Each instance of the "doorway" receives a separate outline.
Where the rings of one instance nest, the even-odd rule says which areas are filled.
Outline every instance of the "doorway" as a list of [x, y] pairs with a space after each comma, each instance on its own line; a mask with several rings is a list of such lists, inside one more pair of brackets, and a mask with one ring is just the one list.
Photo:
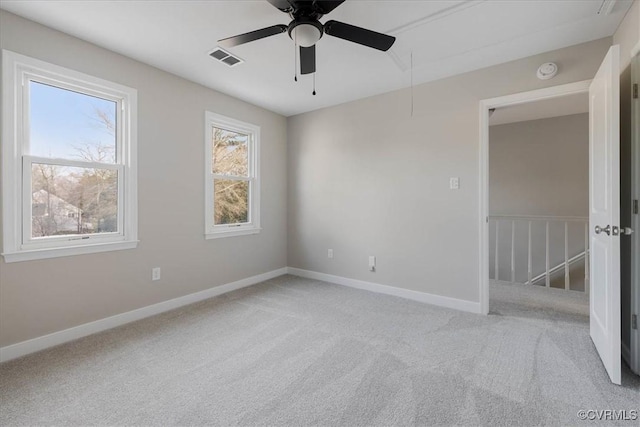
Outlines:
[[490, 110], [489, 171], [489, 275], [493, 283], [516, 283], [588, 293], [588, 226], [589, 192], [589, 101], [587, 92]]
[[[490, 110], [489, 122], [488, 186], [489, 230], [489, 315], [518, 329], [536, 331], [536, 341], [544, 348], [552, 338], [556, 344], [544, 350], [545, 364], [555, 359], [559, 360], [577, 348], [589, 347], [588, 237], [589, 186], [589, 99], [587, 91]], [[598, 366], [597, 357], [591, 351], [585, 359]]]
[[481, 139], [480, 166], [481, 175], [480, 184], [480, 228], [481, 232], [480, 241], [480, 270], [481, 275], [480, 286], [480, 299], [481, 311], [484, 315], [489, 313], [489, 296], [490, 276], [489, 261], [490, 263], [489, 246], [490, 239], [489, 232], [489, 137], [490, 115], [491, 111], [524, 105], [536, 102], [547, 101], [564, 97], [585, 95], [589, 90], [590, 80], [579, 82], [495, 98], [481, 101], [480, 106]]
[[589, 100], [587, 92], [573, 94], [490, 110], [489, 171], [489, 245], [490, 313], [517, 317], [536, 313], [539, 317], [560, 320], [564, 318], [572, 319], [588, 330], [589, 320], [589, 253], [588, 249], [589, 181]]
[[524, 104], [531, 101], [550, 99], [587, 91], [589, 96], [589, 220], [587, 229], [590, 265], [589, 284], [590, 293], [589, 304], [589, 335], [600, 359], [613, 383], [621, 385], [621, 314], [620, 291], [620, 236], [626, 231], [620, 224], [620, 46], [614, 45], [609, 49], [593, 79], [585, 81], [480, 101], [480, 209], [479, 292], [481, 313], [489, 314], [488, 237], [489, 208], [488, 189], [489, 115], [490, 109]]

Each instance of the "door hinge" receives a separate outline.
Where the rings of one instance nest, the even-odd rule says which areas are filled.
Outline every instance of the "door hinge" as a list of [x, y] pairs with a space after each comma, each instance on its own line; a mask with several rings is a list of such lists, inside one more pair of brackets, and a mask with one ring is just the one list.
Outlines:
[[637, 329], [637, 315], [635, 314], [633, 315], [632, 316], [632, 329]]
[[638, 99], [638, 85], [639, 84], [635, 83], [633, 85], [633, 99]]
[[634, 214], [638, 214], [639, 212], [639, 204], [637, 199], [633, 200], [633, 212]]

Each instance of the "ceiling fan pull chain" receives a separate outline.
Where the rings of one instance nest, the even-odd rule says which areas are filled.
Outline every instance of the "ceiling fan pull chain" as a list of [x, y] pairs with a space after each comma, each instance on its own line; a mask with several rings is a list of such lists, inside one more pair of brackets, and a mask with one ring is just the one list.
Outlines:
[[298, 55], [297, 37], [297, 33], [295, 34], [294, 47], [294, 81], [297, 82], [298, 80], [297, 76], [298, 66], [298, 59], [297, 61]]
[[410, 62], [410, 66], [411, 70], [410, 74], [411, 84], [411, 117], [413, 117], [414, 113], [414, 94], [413, 73], [413, 51], [411, 51]]
[[312, 95], [316, 96], [316, 74], [314, 71], [313, 76], [313, 90]]

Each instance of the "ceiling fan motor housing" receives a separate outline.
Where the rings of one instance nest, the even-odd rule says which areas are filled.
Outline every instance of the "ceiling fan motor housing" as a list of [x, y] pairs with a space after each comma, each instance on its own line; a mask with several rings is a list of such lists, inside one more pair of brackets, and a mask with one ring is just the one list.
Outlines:
[[299, 46], [306, 47], [311, 47], [323, 36], [323, 26], [317, 19], [305, 18], [297, 18], [290, 22], [288, 29], [288, 33], [291, 39], [295, 41]]

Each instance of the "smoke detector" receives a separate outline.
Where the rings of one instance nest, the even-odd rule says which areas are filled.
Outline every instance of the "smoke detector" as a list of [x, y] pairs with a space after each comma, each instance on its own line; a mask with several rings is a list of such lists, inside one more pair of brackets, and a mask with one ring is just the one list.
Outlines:
[[557, 74], [558, 70], [558, 66], [552, 62], [542, 64], [537, 71], [537, 77], [541, 80], [545, 80], [553, 78]]

